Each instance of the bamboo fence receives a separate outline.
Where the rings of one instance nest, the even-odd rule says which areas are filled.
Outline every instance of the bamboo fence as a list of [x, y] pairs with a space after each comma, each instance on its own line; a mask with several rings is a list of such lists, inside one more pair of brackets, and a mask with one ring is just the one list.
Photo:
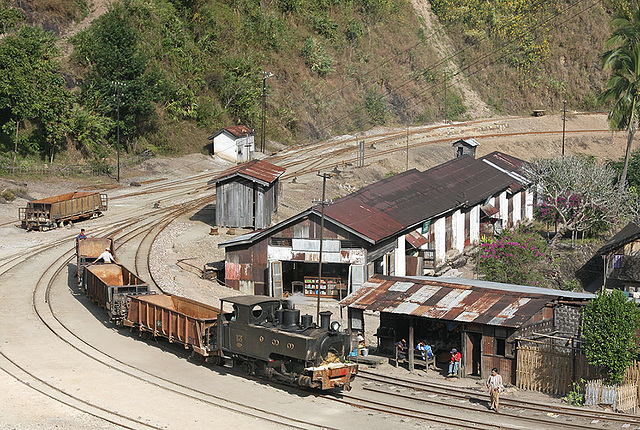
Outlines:
[[517, 352], [516, 375], [516, 387], [523, 389], [543, 392], [556, 395], [565, 395], [572, 389], [572, 382], [597, 377], [598, 373], [594, 367], [588, 364], [585, 355], [581, 351], [570, 348], [554, 348], [550, 346], [518, 346]]
[[626, 383], [618, 386], [614, 385], [605, 385], [602, 380], [588, 381], [585, 385], [585, 404], [590, 406], [605, 405], [610, 405], [614, 411], [629, 413], [635, 413], [638, 405], [638, 388], [637, 384], [631, 383]]

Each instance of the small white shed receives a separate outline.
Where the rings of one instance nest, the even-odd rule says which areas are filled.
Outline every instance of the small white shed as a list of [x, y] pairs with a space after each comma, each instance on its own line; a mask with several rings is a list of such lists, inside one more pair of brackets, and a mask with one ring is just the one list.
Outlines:
[[254, 130], [244, 125], [238, 125], [222, 129], [207, 138], [212, 141], [212, 153], [224, 159], [239, 163], [243, 163], [252, 160], [255, 151], [254, 134]]

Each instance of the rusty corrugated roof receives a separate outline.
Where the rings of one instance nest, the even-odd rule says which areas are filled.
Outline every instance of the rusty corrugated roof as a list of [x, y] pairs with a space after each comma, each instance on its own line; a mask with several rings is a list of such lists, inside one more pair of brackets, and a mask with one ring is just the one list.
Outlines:
[[244, 137], [249, 135], [253, 135], [254, 131], [247, 126], [243, 125], [237, 125], [229, 127], [222, 129], [208, 137], [208, 140], [212, 140], [219, 135], [225, 132], [237, 138]]
[[340, 305], [358, 309], [416, 316], [449, 321], [474, 323], [518, 328], [549, 303], [561, 297], [583, 300], [593, 297], [593, 295], [531, 287], [494, 283], [484, 283], [479, 281], [451, 278], [446, 281], [436, 278], [402, 277], [392, 277], [375, 275], [359, 289], [341, 301]]
[[285, 172], [284, 168], [275, 165], [261, 160], [254, 160], [230, 168], [222, 172], [206, 183], [209, 185], [225, 180], [233, 176], [240, 176], [256, 182], [260, 182], [264, 185], [270, 184], [276, 180]]
[[[403, 230], [417, 225], [423, 221], [464, 206], [472, 206], [483, 202], [488, 198], [507, 189], [513, 189], [514, 177], [503, 169], [479, 159], [467, 156], [463, 156], [449, 161], [424, 172], [420, 172], [415, 169], [384, 179], [337, 200], [325, 208], [325, 215], [345, 226], [377, 242], [394, 235]], [[316, 206], [313, 210], [320, 211], [320, 207]]]

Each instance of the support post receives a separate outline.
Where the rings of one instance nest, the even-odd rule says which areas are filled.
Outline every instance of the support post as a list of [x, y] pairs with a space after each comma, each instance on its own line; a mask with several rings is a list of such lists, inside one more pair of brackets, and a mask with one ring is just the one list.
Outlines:
[[414, 354], [415, 350], [414, 339], [414, 325], [413, 318], [410, 317], [409, 332], [408, 351], [409, 367], [409, 371], [412, 372], [414, 371]]
[[324, 207], [330, 203], [325, 200], [326, 192], [326, 179], [331, 177], [327, 174], [320, 174], [318, 171], [318, 176], [323, 177], [322, 196], [322, 200], [319, 202], [321, 206], [321, 216], [320, 233], [319, 237], [320, 241], [319, 250], [319, 262], [318, 277], [317, 300], [317, 321], [320, 321], [320, 298], [322, 275], [322, 265], [323, 241], [324, 219]]

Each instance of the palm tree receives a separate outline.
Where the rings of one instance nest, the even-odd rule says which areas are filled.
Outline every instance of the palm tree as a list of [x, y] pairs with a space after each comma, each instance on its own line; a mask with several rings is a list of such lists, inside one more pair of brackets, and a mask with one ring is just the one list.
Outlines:
[[605, 88], [598, 98], [599, 103], [613, 102], [613, 106], [608, 116], [610, 127], [615, 130], [627, 130], [628, 134], [624, 167], [619, 183], [624, 183], [626, 179], [633, 138], [638, 125], [638, 115], [640, 108], [640, 2], [629, 18], [623, 14], [616, 15], [611, 21], [612, 33], [605, 45], [606, 50], [602, 55], [602, 63], [603, 69], [611, 71], [611, 75]]

